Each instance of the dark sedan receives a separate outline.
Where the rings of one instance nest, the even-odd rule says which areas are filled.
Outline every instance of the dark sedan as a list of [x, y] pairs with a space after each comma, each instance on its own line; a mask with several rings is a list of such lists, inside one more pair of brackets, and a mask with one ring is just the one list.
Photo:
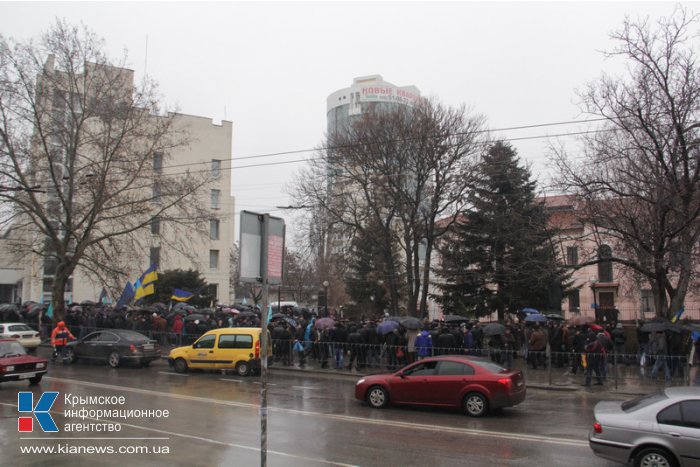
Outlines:
[[356, 384], [355, 391], [356, 398], [368, 402], [372, 407], [379, 408], [385, 407], [389, 403], [398, 404], [455, 407], [464, 409], [468, 415], [478, 417], [486, 414], [492, 409], [514, 406], [522, 402], [526, 395], [526, 386], [522, 371], [515, 369], [508, 370], [485, 359], [457, 355], [428, 358], [409, 365], [392, 374], [369, 375], [360, 379]]
[[151, 362], [161, 357], [160, 347], [156, 340], [150, 340], [147, 336], [131, 330], [112, 329], [92, 332], [80, 340], [69, 342], [64, 350], [64, 362], [73, 363], [79, 359], [83, 360], [107, 362], [113, 368], [119, 367], [123, 362], [133, 362], [142, 366], [147, 366]]
[[47, 370], [47, 361], [46, 359], [28, 355], [23, 346], [17, 341], [13, 339], [0, 339], [0, 382], [23, 380], [29, 380], [30, 384], [38, 384]]

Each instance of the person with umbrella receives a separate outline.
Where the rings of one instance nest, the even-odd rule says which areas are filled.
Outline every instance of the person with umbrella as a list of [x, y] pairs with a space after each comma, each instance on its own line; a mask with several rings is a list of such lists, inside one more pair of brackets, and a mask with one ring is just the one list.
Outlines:
[[416, 338], [415, 344], [417, 356], [417, 360], [421, 360], [432, 355], [432, 350], [433, 346], [431, 336], [427, 330], [422, 330]]
[[547, 344], [547, 336], [538, 323], [536, 324], [530, 337], [528, 344], [529, 353], [531, 356], [531, 360], [532, 368], [536, 370], [539, 364], [544, 367], [546, 367], [545, 356], [545, 352]]
[[180, 314], [178, 312], [175, 316], [172, 328], [172, 331], [175, 336], [175, 341], [177, 346], [182, 346], [182, 336], [184, 328], [184, 323]]
[[603, 346], [599, 341], [594, 331], [590, 330], [588, 333], [585, 346], [587, 365], [584, 386], [591, 386], [592, 373], [595, 372], [597, 381], [595, 385], [603, 385], [601, 370], [601, 362], [604, 357], [605, 359], [605, 352]]
[[501, 357], [501, 362], [503, 366], [508, 369], [513, 368], [513, 354], [516, 347], [516, 343], [514, 335], [512, 333], [511, 329], [508, 325], [501, 336], [501, 347], [502, 353]]

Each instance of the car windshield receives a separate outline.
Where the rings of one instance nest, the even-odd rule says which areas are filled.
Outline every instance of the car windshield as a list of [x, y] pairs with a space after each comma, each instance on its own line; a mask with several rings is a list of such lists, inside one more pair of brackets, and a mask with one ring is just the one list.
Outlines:
[[660, 401], [664, 400], [669, 398], [663, 393], [654, 393], [656, 394], [647, 395], [636, 398], [622, 403], [621, 407], [624, 412], [629, 413], [636, 411]]
[[507, 372], [508, 370], [494, 363], [488, 361], [482, 360], [470, 360], [470, 362], [490, 372], [494, 373], [498, 373]]
[[26, 354], [23, 346], [15, 341], [5, 341], [0, 343], [0, 357], [4, 357], [12, 355], [22, 355]]

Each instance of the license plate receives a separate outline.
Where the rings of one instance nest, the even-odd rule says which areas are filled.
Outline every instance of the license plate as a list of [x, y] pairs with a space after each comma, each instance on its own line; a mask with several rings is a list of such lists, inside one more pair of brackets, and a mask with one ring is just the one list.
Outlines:
[[152, 350], [154, 349], [154, 345], [152, 344], [146, 344], [144, 345], [143, 346], [143, 350]]
[[19, 379], [28, 379], [33, 377], [36, 376], [36, 373], [24, 373], [26, 374], [21, 374], [19, 375]]

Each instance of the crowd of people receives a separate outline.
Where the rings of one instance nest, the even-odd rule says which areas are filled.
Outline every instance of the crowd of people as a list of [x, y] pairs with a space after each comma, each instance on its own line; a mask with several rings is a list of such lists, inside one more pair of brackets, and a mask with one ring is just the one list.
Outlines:
[[[638, 365], [643, 373], [653, 378], [661, 376], [667, 381], [674, 377], [683, 377], [688, 364], [698, 364], [700, 334], [678, 327], [674, 331], [644, 332], [642, 321], [635, 326], [608, 321], [605, 326], [597, 323], [575, 326], [561, 320], [550, 320], [545, 323], [529, 323], [521, 318], [508, 321], [494, 333], [487, 324], [465, 320], [461, 322], [426, 321], [409, 329], [396, 322], [394, 326], [386, 326], [376, 319], [348, 320], [320, 320], [312, 310], [287, 309], [273, 315], [268, 327], [272, 340], [273, 359], [280, 364], [305, 366], [311, 358], [321, 368], [356, 370], [386, 368], [395, 369], [429, 356], [455, 353], [487, 357], [506, 367], [514, 367], [514, 359], [521, 358], [534, 369], [551, 367], [565, 369], [568, 374], [585, 374], [585, 385], [590, 385], [595, 375], [596, 384], [603, 384], [611, 364]], [[147, 335], [165, 345], [189, 345], [208, 330], [224, 327], [261, 327], [261, 317], [259, 310], [249, 307], [197, 310], [190, 306], [173, 309], [163, 306], [158, 307], [114, 309], [106, 306], [69, 306], [65, 318], [65, 326], [80, 338], [97, 329], [130, 329]], [[51, 331], [51, 319], [45, 312], [33, 317], [28, 310], [17, 310], [14, 316], [3, 316], [4, 320], [21, 320], [41, 326], [42, 335], [47, 338]]]

